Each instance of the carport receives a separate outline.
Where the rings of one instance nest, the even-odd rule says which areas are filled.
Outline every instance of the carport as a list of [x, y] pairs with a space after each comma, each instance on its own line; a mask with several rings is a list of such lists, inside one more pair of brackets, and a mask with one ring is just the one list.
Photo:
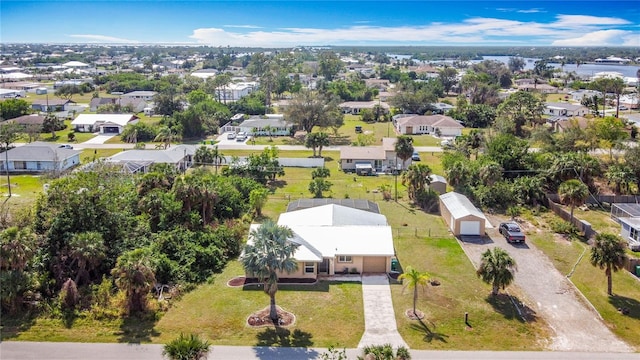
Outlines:
[[455, 192], [450, 192], [439, 196], [441, 215], [454, 235], [466, 235], [481, 236], [485, 234], [485, 228], [491, 226], [482, 212], [474, 206], [466, 196]]

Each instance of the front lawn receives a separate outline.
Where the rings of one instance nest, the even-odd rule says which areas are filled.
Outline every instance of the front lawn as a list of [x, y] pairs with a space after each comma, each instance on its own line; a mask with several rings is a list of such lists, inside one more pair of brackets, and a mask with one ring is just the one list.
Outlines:
[[223, 273], [217, 276], [214, 283], [203, 285], [185, 296], [170, 309], [157, 324], [155, 329], [160, 335], [153, 342], [166, 342], [173, 339], [181, 332], [197, 332], [217, 345], [327, 347], [332, 344], [340, 347], [356, 347], [364, 331], [363, 306], [361, 283], [335, 283], [321, 282], [316, 285], [280, 285], [276, 296], [277, 304], [296, 315], [296, 324], [277, 333], [273, 327], [251, 328], [246, 325], [246, 319], [251, 313], [269, 305], [269, 298], [258, 285], [233, 288], [226, 285], [227, 281], [235, 276], [244, 274], [240, 263], [235, 261], [229, 263]]

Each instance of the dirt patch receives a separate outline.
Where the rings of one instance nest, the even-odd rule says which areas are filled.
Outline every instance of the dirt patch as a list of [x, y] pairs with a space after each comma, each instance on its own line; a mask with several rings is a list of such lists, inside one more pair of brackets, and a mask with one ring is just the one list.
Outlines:
[[[227, 282], [227, 286], [232, 287], [239, 287], [247, 285], [258, 284], [263, 283], [256, 278], [247, 278], [243, 276], [238, 276], [231, 279]], [[284, 279], [279, 279], [278, 284], [314, 284], [318, 281], [316, 279], [308, 278], [286, 278]]]
[[414, 309], [407, 309], [405, 312], [405, 316], [409, 318], [411, 320], [419, 320], [424, 319], [425, 315], [422, 311], [416, 309], [415, 314], [413, 310]]
[[252, 327], [259, 327], [272, 326], [276, 325], [281, 327], [285, 327], [294, 324], [296, 319], [294, 314], [284, 310], [281, 307], [277, 306], [278, 324], [274, 324], [270, 316], [270, 307], [268, 306], [263, 309], [252, 314], [247, 318], [247, 324]]
[[560, 234], [554, 233], [553, 236], [553, 238], [555, 242], [563, 245], [570, 246], [571, 244], [571, 240], [568, 236], [564, 234]]

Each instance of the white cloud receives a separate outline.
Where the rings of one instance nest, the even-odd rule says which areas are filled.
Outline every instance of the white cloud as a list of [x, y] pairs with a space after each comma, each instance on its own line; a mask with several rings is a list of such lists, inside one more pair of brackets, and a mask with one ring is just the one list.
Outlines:
[[91, 34], [73, 34], [68, 37], [84, 39], [90, 42], [99, 42], [120, 43], [139, 43], [139, 41], [103, 35]]
[[[602, 30], [600, 31], [596, 31], [585, 34], [579, 37], [563, 39], [552, 42], [552, 46], [637, 46], [640, 42], [640, 34], [621, 30]], [[635, 45], [630, 45], [633, 41], [632, 38], [635, 38]]]
[[254, 29], [258, 29], [262, 28], [261, 26], [251, 25], [223, 25], [223, 27], [232, 28], [241, 28]]
[[602, 17], [583, 15], [558, 15], [557, 18], [558, 20], [551, 25], [558, 27], [564, 27], [573, 28], [581, 26], [591, 26], [614, 25], [623, 25], [630, 24], [630, 22], [624, 19], [618, 18], [606, 17]]
[[420, 26], [383, 27], [364, 24], [331, 29], [311, 28], [283, 28], [271, 30], [260, 30], [234, 31], [216, 27], [195, 29], [190, 37], [198, 43], [219, 46], [228, 46], [284, 47], [299, 45], [395, 44], [414, 44], [419, 45], [442, 44], [481, 44], [485, 45], [506, 43], [526, 45], [591, 46], [602, 46], [615, 45], [634, 46], [639, 37], [637, 32], [615, 29], [615, 25], [628, 25], [629, 21], [619, 18], [573, 15], [558, 15], [555, 21], [544, 23], [532, 21], [528, 22], [515, 20], [496, 18], [472, 18], [456, 23], [431, 23]]
[[542, 13], [547, 12], [539, 8], [533, 8], [531, 9], [525, 9], [517, 10], [518, 13]]

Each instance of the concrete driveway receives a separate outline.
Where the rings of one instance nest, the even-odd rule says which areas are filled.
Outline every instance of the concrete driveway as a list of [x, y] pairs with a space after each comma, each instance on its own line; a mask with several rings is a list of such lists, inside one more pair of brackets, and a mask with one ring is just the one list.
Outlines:
[[392, 301], [390, 288], [387, 275], [362, 275], [362, 287], [364, 307], [365, 325], [365, 331], [357, 347], [362, 348], [369, 345], [379, 345], [390, 344], [395, 348], [402, 346], [409, 348], [398, 332]]

